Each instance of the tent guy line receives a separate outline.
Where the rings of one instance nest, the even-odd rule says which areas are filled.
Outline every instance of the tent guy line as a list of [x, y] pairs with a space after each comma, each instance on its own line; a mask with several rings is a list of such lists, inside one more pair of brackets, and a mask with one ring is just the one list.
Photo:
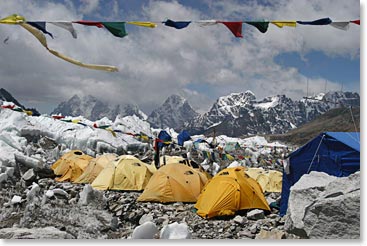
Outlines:
[[100, 28], [105, 28], [112, 34], [117, 37], [122, 38], [128, 35], [125, 25], [128, 24], [151, 28], [157, 27], [157, 23], [161, 23], [166, 26], [178, 29], [182, 29], [187, 27], [192, 23], [197, 23], [200, 27], [210, 26], [218, 24], [224, 24], [236, 38], [243, 38], [242, 31], [242, 27], [244, 23], [255, 27], [262, 33], [267, 32], [270, 23], [280, 28], [286, 27], [296, 27], [297, 24], [302, 25], [323, 26], [328, 25], [345, 31], [349, 29], [349, 24], [353, 23], [360, 26], [360, 19], [345, 21], [332, 21], [329, 17], [310, 21], [280, 20], [274, 20], [270, 21], [266, 20], [227, 21], [209, 20], [185, 21], [175, 21], [168, 19], [164, 21], [153, 22], [149, 21], [91, 21], [87, 20], [69, 21], [28, 21], [22, 16], [14, 14], [0, 20], [0, 24], [20, 25], [29, 32], [52, 54], [72, 64], [86, 68], [111, 72], [118, 72], [118, 67], [106, 65], [88, 64], [84, 63], [66, 56], [48, 47], [45, 34], [49, 35], [52, 38], [54, 38], [52, 34], [46, 30], [46, 24], [49, 23], [69, 31], [74, 38], [78, 38], [76, 32], [73, 26], [73, 23], [89, 26], [94, 26]]

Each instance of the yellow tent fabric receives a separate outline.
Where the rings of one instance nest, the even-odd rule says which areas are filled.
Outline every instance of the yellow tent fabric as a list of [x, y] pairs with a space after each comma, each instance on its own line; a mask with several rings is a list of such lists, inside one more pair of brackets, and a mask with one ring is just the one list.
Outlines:
[[116, 159], [118, 155], [110, 153], [108, 154], [104, 154], [92, 159], [89, 163], [82, 175], [77, 179], [76, 178], [75, 183], [88, 183], [88, 184], [92, 183], [101, 171], [105, 168], [108, 163]]
[[197, 203], [195, 204], [195, 208], [197, 208], [197, 214], [204, 218], [211, 218], [216, 216], [233, 215], [240, 210], [258, 208], [258, 209], [271, 210], [264, 196], [260, 186], [256, 181], [245, 174], [245, 167], [235, 167], [233, 168], [227, 168], [221, 171], [210, 180], [204, 188], [198, 199]]
[[[169, 156], [165, 155], [163, 158], [163, 156], [160, 156], [160, 166], [163, 166], [164, 164], [164, 158], [165, 158], [166, 165], [171, 164], [184, 163], [185, 159], [183, 157], [179, 156]], [[155, 162], [153, 159], [152, 165], [156, 166], [155, 165]]]
[[154, 174], [151, 178], [143, 193], [139, 197], [136, 201], [143, 202], [159, 202], [163, 203], [176, 202], [196, 202], [199, 195], [207, 180], [206, 176], [202, 172], [197, 171], [190, 167], [183, 164], [173, 164], [160, 167]]
[[78, 150], [72, 150], [64, 155], [51, 166], [51, 168], [54, 172], [55, 175], [59, 176], [61, 176], [54, 179], [59, 182], [66, 181], [74, 182], [84, 171], [87, 166], [88, 166], [89, 162], [94, 157], [84, 154], [82, 151]]
[[284, 26], [295, 27], [296, 27], [296, 21], [272, 21], [270, 22], [280, 28], [283, 28]]
[[270, 192], [281, 192], [282, 190], [282, 173], [278, 171], [274, 170], [267, 170], [267, 171], [261, 168], [248, 168], [248, 169], [244, 171], [252, 178], [256, 180], [260, 185], [263, 191]]
[[93, 188], [100, 190], [132, 190], [136, 191], [143, 190], [147, 184], [153, 173], [151, 172], [154, 168], [143, 162], [131, 155], [122, 155], [113, 161], [108, 163], [91, 184]]

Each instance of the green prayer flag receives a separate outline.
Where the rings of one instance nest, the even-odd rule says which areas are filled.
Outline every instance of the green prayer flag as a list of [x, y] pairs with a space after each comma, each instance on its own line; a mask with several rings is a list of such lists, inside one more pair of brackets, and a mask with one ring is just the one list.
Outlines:
[[125, 26], [125, 22], [100, 22], [104, 25], [105, 29], [106, 27], [114, 36], [123, 38], [124, 37], [129, 34], [126, 31]]
[[246, 21], [248, 22], [244, 22], [251, 25], [257, 28], [260, 32], [265, 33], [267, 31], [269, 24], [269, 22], [267, 21]]

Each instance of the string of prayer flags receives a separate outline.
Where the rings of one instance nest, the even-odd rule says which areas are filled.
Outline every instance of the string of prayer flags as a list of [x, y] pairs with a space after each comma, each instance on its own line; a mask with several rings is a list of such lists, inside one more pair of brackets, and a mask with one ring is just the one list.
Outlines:
[[173, 21], [169, 19], [163, 22], [166, 26], [168, 26], [173, 27], [177, 29], [182, 29], [187, 27], [191, 22], [192, 21]]
[[312, 21], [297, 21], [298, 24], [307, 25], [328, 25], [333, 22], [332, 21], [330, 18], [324, 18], [320, 19]]
[[218, 21], [218, 23], [222, 23], [223, 24], [232, 32], [235, 37], [238, 37], [243, 38], [242, 33], [242, 22], [230, 22]]
[[67, 22], [63, 21], [64, 22], [59, 21], [57, 22], [46, 22], [49, 23], [64, 29], [70, 32], [72, 36], [72, 37], [76, 39], [77, 38], [77, 34], [71, 22]]
[[247, 21], [244, 23], [251, 25], [255, 27], [262, 33], [266, 33], [268, 29], [269, 23], [269, 21]]
[[269, 22], [275, 25], [280, 28], [283, 28], [285, 26], [292, 27], [296, 27], [296, 23], [298, 22], [294, 21], [281, 21], [275, 20], [277, 21], [271, 21]]

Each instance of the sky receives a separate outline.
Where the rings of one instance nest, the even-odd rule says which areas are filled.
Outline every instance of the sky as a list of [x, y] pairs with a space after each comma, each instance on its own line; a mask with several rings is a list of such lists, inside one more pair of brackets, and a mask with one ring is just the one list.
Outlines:
[[[147, 114], [162, 104], [169, 95], [176, 94], [186, 97], [194, 109], [201, 113], [207, 112], [217, 98], [235, 92], [252, 91], [258, 100], [265, 97], [284, 94], [297, 101], [307, 95], [337, 90], [360, 92], [360, 26], [351, 23], [349, 30], [345, 31], [329, 26], [317, 26], [299, 25], [295, 28], [289, 27], [279, 28], [271, 24], [265, 35], [250, 25], [243, 25], [243, 38], [237, 38], [223, 25], [204, 27], [192, 22], [187, 28], [178, 30], [160, 24], [154, 29], [127, 25], [128, 36], [119, 38], [102, 29], [74, 24], [79, 38], [73, 39], [67, 31], [48, 24], [47, 29], [55, 38], [47, 37], [49, 47], [82, 62], [117, 66], [119, 71], [114, 73], [87, 69], [66, 62], [50, 54], [34, 37], [17, 25], [0, 25], [0, 40], [9, 39], [6, 43], [0, 41], [0, 87], [4, 88], [26, 107], [35, 107], [42, 113], [50, 113], [60, 102], [68, 100], [74, 95], [91, 95], [111, 104], [135, 103]], [[60, 0], [56, 1], [26, 0], [0, 0], [0, 18], [16, 13], [31, 21], [67, 21], [84, 20], [107, 21], [126, 21], [203, 20], [209, 19], [231, 21], [254, 20], [300, 20], [309, 21], [327, 17], [335, 21], [346, 21], [360, 19], [360, 0], [265, 0], [261, 1], [251, 0], [187, 1], [123, 0]]]

